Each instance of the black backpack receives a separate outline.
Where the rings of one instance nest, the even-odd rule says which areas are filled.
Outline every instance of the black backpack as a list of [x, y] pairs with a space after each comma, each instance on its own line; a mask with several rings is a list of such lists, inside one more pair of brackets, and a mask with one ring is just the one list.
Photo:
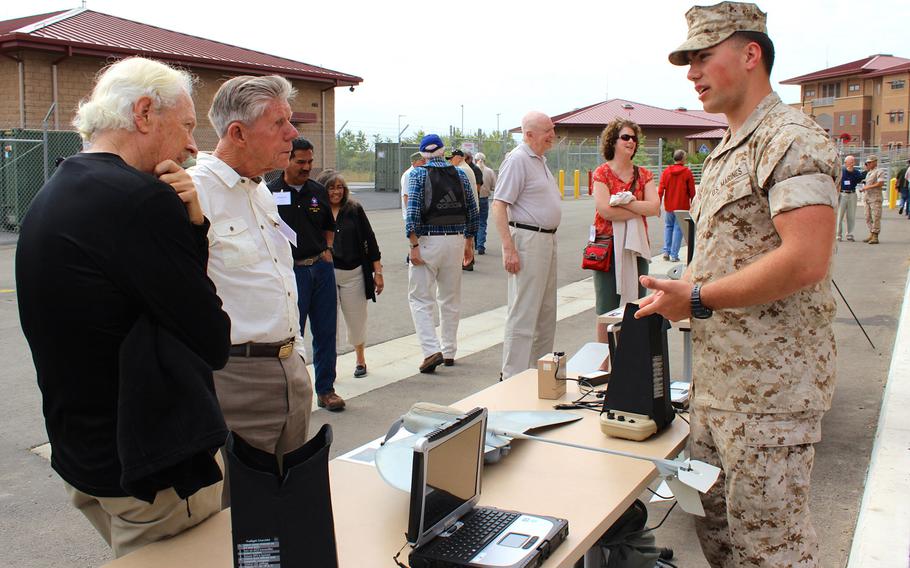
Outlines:
[[451, 165], [444, 167], [425, 167], [427, 174], [424, 190], [424, 202], [422, 212], [423, 223], [429, 225], [458, 225], [466, 223], [467, 215], [466, 198], [464, 188], [456, 167]]
[[672, 550], [657, 547], [651, 530], [645, 528], [648, 516], [647, 508], [641, 500], [636, 500], [599, 540], [597, 544], [602, 555], [596, 560], [598, 568], [650, 568], [667, 565], [660, 561], [672, 559], [673, 554]]

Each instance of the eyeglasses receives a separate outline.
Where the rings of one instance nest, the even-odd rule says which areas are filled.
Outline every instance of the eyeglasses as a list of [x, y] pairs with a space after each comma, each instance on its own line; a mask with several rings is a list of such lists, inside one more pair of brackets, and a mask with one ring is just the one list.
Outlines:
[[619, 137], [621, 140], [626, 141], [632, 140], [636, 143], [638, 143], [638, 139], [636, 135], [625, 134], [621, 134]]

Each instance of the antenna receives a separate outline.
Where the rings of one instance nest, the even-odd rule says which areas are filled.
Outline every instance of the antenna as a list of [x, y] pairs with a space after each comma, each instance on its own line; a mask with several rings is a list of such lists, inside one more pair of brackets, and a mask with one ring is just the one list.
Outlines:
[[86, 0], [81, 0], [81, 8], [84, 9], [86, 8]]

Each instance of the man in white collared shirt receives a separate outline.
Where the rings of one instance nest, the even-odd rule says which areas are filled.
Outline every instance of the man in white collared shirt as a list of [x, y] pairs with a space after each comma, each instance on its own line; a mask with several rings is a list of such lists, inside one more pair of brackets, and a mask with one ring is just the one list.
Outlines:
[[278, 76], [253, 77], [241, 76], [226, 81], [217, 92], [208, 116], [220, 138], [213, 155], [199, 154], [197, 165], [189, 170], [198, 191], [203, 211], [211, 222], [208, 272], [231, 319], [231, 357], [224, 369], [215, 373], [215, 387], [227, 424], [255, 448], [280, 455], [305, 443], [313, 393], [304, 358], [304, 349], [300, 336], [296, 286], [290, 242], [294, 237], [279, 216], [276, 201], [258, 175], [287, 166], [292, 142], [299, 134], [289, 120], [292, 115], [288, 101], [296, 94], [288, 81]]

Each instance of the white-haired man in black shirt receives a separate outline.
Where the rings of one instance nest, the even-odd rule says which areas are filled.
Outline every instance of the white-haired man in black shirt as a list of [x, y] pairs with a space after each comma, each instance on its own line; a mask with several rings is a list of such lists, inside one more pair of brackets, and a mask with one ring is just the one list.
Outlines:
[[[178, 165], [197, 151], [192, 133], [196, 123], [190, 74], [144, 58], [128, 58], [108, 67], [99, 77], [91, 96], [80, 105], [74, 123], [89, 145], [86, 151], [66, 159], [35, 199], [22, 224], [16, 259], [16, 276], [21, 324], [33, 356], [52, 453], [51, 465], [62, 478], [73, 505], [85, 515], [120, 557], [146, 544], [179, 533], [220, 510], [222, 482], [213, 453], [223, 443], [226, 429], [211, 386], [211, 370], [224, 366], [230, 347], [230, 321], [206, 272], [209, 223], [203, 214], [191, 177]], [[154, 399], [140, 398], [133, 409], [148, 417], [135, 431], [123, 432], [123, 423], [136, 423], [136, 416], [123, 415], [124, 397], [135, 397], [142, 381], [156, 383], [158, 365], [164, 343], [176, 347], [175, 367], [159, 371], [171, 387]], [[191, 460], [173, 463], [171, 469], [157, 470], [143, 492], [126, 483], [134, 469], [155, 468], [143, 458], [129, 464], [138, 440], [164, 455], [185, 455]], [[181, 394], [185, 388], [200, 394], [212, 417], [205, 432], [184, 432], [203, 410]], [[136, 331], [144, 321], [151, 322], [153, 331], [138, 338]], [[134, 350], [134, 339], [140, 339], [152, 348]], [[175, 422], [175, 411], [182, 408], [188, 421]], [[186, 440], [187, 444], [169, 445], [171, 439]]]

